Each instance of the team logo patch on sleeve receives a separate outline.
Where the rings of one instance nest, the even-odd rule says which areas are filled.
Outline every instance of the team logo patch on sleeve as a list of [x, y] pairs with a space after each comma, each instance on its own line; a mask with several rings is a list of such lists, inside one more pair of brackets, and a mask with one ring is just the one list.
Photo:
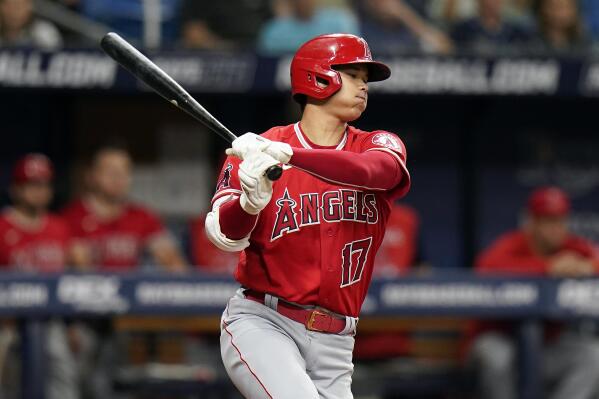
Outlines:
[[225, 168], [223, 172], [222, 177], [217, 184], [217, 188], [216, 189], [217, 191], [226, 188], [230, 187], [231, 171], [233, 169], [233, 165], [229, 162], [226, 168]]
[[372, 139], [372, 143], [376, 145], [385, 147], [400, 153], [403, 153], [402, 147], [400, 143], [398, 138], [393, 135], [389, 133], [379, 133], [374, 135]]

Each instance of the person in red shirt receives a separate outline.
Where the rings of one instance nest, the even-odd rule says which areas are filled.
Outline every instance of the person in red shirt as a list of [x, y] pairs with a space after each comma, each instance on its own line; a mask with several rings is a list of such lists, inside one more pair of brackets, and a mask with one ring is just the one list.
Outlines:
[[198, 271], [210, 273], [232, 273], [237, 265], [239, 260], [239, 252], [229, 252], [221, 250], [212, 243], [207, 236], [204, 227], [206, 215], [201, 215], [190, 222], [190, 257], [192, 262], [196, 267]]
[[[52, 181], [54, 173], [52, 163], [45, 155], [33, 153], [25, 156], [18, 161], [13, 169], [10, 188], [10, 194], [12, 205], [3, 210], [0, 216], [0, 266], [1, 270], [31, 273], [57, 273], [65, 271], [68, 263], [70, 246], [70, 235], [66, 223], [59, 217], [48, 212], [48, 207], [53, 197]], [[75, 333], [60, 319], [52, 319], [44, 324], [44, 330], [47, 371], [45, 393], [47, 399], [75, 399], [80, 397], [77, 369], [69, 338]], [[1, 333], [6, 336], [11, 336], [11, 328], [5, 328]], [[1, 340], [5, 344], [9, 341]], [[0, 353], [7, 353], [4, 349]]]
[[[583, 277], [596, 275], [599, 268], [599, 251], [594, 244], [569, 232], [567, 223], [571, 204], [565, 192], [556, 187], [542, 187], [532, 192], [528, 200], [526, 221], [520, 230], [507, 233], [500, 237], [479, 255], [476, 262], [476, 270], [480, 273], [545, 276], [552, 277]], [[572, 326], [564, 326], [558, 330], [554, 328], [548, 329], [548, 338], [543, 352], [542, 375], [550, 388], [546, 397], [553, 399], [592, 399], [599, 393], [599, 344], [594, 337], [583, 335]], [[516, 398], [515, 363], [516, 352], [514, 343], [506, 326], [480, 324], [476, 327], [480, 334], [474, 341], [471, 356], [480, 374], [481, 397], [493, 399], [507, 399]]]
[[139, 266], [145, 251], [149, 252], [156, 263], [172, 271], [180, 271], [185, 269], [185, 261], [172, 237], [168, 233], [157, 216], [142, 206], [131, 202], [128, 198], [131, 180], [132, 161], [126, 150], [118, 146], [106, 146], [97, 150], [93, 157], [88, 177], [88, 190], [83, 196], [67, 206], [62, 213], [68, 223], [75, 240], [75, 263], [80, 269], [119, 272], [136, 270]]
[[[301, 121], [287, 126], [273, 127], [261, 135], [248, 133], [234, 140], [218, 181], [212, 209], [205, 221], [207, 235], [219, 248], [233, 252], [243, 250], [234, 276], [242, 287], [230, 301], [223, 315], [221, 329], [221, 352], [224, 365], [231, 379], [244, 396], [250, 398], [351, 398], [352, 355], [357, 319], [371, 279], [375, 256], [381, 244], [393, 202], [408, 192], [410, 185], [405, 145], [397, 135], [381, 130], [366, 132], [349, 125], [366, 110], [369, 84], [390, 77], [390, 69], [385, 65], [374, 61], [364, 38], [346, 34], [320, 35], [303, 44], [296, 53], [291, 64], [292, 94], [303, 110]], [[267, 169], [283, 164], [283, 173], [279, 180], [271, 181], [265, 176]]]
[[[403, 204], [395, 203], [391, 211], [384, 238], [375, 260], [373, 272], [374, 277], [398, 278], [412, 271], [420, 271], [427, 266], [423, 256], [420, 244], [420, 219], [418, 213], [413, 207]], [[379, 331], [375, 332], [362, 333], [357, 336], [354, 351], [354, 358], [361, 360], [386, 360], [407, 355], [410, 351], [412, 343], [409, 333], [405, 331], [394, 331], [390, 332]]]
[[51, 185], [53, 174], [52, 166], [48, 158], [41, 154], [29, 154], [20, 160], [16, 165], [13, 171], [10, 193], [14, 204], [4, 210], [0, 215], [0, 267], [21, 271], [34, 272], [61, 272], [65, 270], [69, 247], [70, 236], [68, 227], [62, 218], [47, 212], [53, 193]]
[[[174, 239], [167, 231], [158, 217], [146, 208], [130, 201], [128, 197], [131, 183], [132, 161], [128, 152], [120, 145], [107, 145], [97, 149], [92, 158], [87, 177], [87, 191], [64, 209], [62, 213], [68, 223], [74, 239], [73, 250], [74, 265], [78, 270], [85, 271], [120, 272], [132, 272], [138, 270], [148, 253], [157, 265], [171, 272], [183, 272], [186, 268], [186, 263]], [[78, 325], [82, 341], [85, 346], [83, 358], [86, 372], [83, 386], [88, 390], [91, 397], [100, 399], [115, 397], [111, 376], [114, 370], [115, 352], [115, 341], [111, 320], [107, 319], [85, 320]]]
[[373, 275], [379, 277], [385, 276], [390, 277], [397, 277], [408, 272], [413, 269], [426, 267], [426, 263], [422, 251], [420, 229], [420, 218], [417, 211], [413, 207], [403, 204], [395, 203], [392, 208], [387, 225], [384, 238], [375, 260]]

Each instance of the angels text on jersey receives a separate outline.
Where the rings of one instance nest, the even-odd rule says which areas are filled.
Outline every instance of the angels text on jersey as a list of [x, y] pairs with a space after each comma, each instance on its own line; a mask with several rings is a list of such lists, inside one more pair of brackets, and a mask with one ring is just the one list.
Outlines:
[[376, 224], [379, 218], [375, 194], [349, 189], [341, 189], [328, 191], [321, 193], [302, 193], [298, 200], [291, 197], [286, 187], [282, 196], [271, 201], [277, 206], [276, 217], [271, 236], [271, 243], [284, 235], [299, 231], [304, 226], [316, 225], [324, 222], [329, 223], [334, 223], [342, 221], [351, 221], [359, 223]]

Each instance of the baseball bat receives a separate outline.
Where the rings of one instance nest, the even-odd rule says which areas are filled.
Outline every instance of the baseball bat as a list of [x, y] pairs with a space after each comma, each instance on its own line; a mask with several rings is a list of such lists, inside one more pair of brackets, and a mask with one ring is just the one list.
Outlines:
[[[169, 102], [187, 113], [226, 140], [230, 143], [238, 137], [234, 134], [200, 104], [182, 87], [171, 77], [154, 63], [124, 39], [114, 32], [109, 32], [101, 40], [101, 47], [108, 55], [132, 74]], [[272, 181], [279, 179], [282, 173], [282, 168], [278, 165], [270, 167], [266, 172], [267, 177]]]

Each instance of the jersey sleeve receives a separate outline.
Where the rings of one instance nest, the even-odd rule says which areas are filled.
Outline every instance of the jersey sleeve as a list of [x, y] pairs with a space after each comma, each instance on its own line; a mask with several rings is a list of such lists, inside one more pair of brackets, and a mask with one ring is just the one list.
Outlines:
[[599, 247], [594, 243], [588, 240], [581, 237], [572, 237], [566, 242], [565, 249], [566, 250], [574, 251], [584, 258], [592, 262], [596, 272], [596, 274], [599, 274]]
[[226, 158], [218, 178], [216, 186], [216, 191], [212, 199], [212, 203], [221, 198], [232, 195], [235, 196], [240, 196], [242, 193], [238, 175], [239, 167], [241, 160], [236, 157], [230, 156]]
[[361, 146], [361, 152], [376, 151], [381, 151], [391, 154], [399, 164], [403, 173], [403, 177], [399, 184], [389, 192], [391, 199], [397, 199], [403, 197], [409, 190], [411, 184], [411, 180], [409, 172], [407, 168], [407, 151], [405, 145], [399, 137], [393, 133], [379, 130], [367, 134], [362, 141]]

